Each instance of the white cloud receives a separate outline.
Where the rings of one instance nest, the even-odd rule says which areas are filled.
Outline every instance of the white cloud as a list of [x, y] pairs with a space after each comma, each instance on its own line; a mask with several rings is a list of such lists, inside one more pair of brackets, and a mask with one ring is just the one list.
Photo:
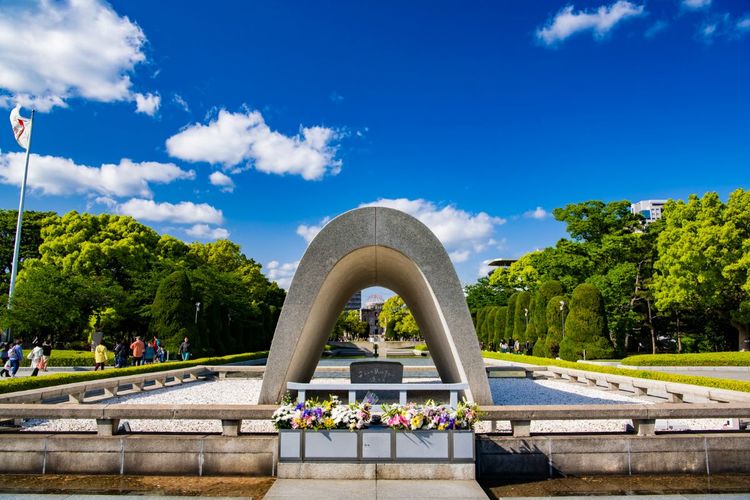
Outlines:
[[308, 244], [313, 240], [322, 229], [331, 219], [330, 217], [324, 217], [319, 224], [315, 225], [298, 225], [296, 232], [299, 236], [303, 237]]
[[449, 252], [449, 256], [452, 262], [457, 263], [461, 263], [467, 261], [471, 254], [470, 250], [455, 250], [457, 251]]
[[[28, 187], [47, 195], [62, 195], [91, 193], [109, 196], [137, 196], [150, 198], [153, 194], [150, 188], [150, 183], [165, 184], [182, 179], [193, 179], [195, 175], [194, 170], [186, 171], [171, 163], [145, 162], [134, 162], [128, 159], [121, 159], [119, 164], [104, 164], [99, 167], [95, 167], [77, 164], [71, 159], [52, 156], [42, 156], [31, 153], [28, 177]], [[0, 183], [21, 186], [25, 157], [24, 153], [0, 153]]]
[[197, 204], [185, 201], [176, 204], [166, 203], [158, 203], [151, 200], [133, 198], [116, 206], [114, 211], [123, 215], [128, 215], [140, 220], [159, 222], [166, 222], [184, 224], [221, 224], [223, 220], [223, 214], [221, 210], [205, 203]]
[[135, 93], [134, 96], [136, 103], [136, 112], [146, 114], [153, 117], [161, 105], [161, 97], [157, 94], [148, 93], [146, 94]]
[[173, 98], [173, 102], [178, 106], [184, 110], [185, 112], [189, 112], [190, 110], [188, 104], [181, 95], [177, 94], [174, 94]]
[[532, 210], [528, 211], [524, 213], [524, 217], [529, 218], [540, 220], [547, 218], [550, 215], [543, 207], [539, 206]]
[[498, 217], [493, 217], [484, 212], [472, 214], [459, 209], [452, 205], [447, 205], [440, 208], [431, 202], [423, 199], [412, 200], [402, 198], [398, 199], [380, 199], [374, 202], [361, 205], [359, 206], [379, 206], [397, 209], [412, 215], [431, 229], [442, 243], [452, 251], [462, 249], [484, 241], [491, 236], [496, 226], [504, 224], [505, 220]]
[[737, 29], [742, 32], [750, 31], [750, 15], [746, 15], [746, 16], [740, 19], [736, 24]]
[[224, 228], [219, 227], [213, 228], [206, 224], [196, 224], [184, 231], [189, 235], [199, 239], [208, 240], [227, 239], [230, 235], [229, 231]]
[[682, 0], [681, 6], [685, 8], [692, 10], [696, 10], [706, 8], [710, 6], [713, 0]]
[[276, 259], [266, 264], [266, 271], [265, 273], [269, 280], [277, 282], [280, 287], [288, 290], [290, 286], [293, 277], [299, 264], [299, 261], [288, 263], [279, 263]]
[[235, 189], [235, 184], [231, 177], [228, 176], [218, 171], [216, 171], [210, 174], [209, 178], [212, 185], [220, 187], [222, 192], [231, 192]]
[[334, 129], [318, 126], [300, 128], [300, 134], [288, 136], [270, 129], [259, 110], [234, 113], [221, 109], [217, 117], [206, 125], [198, 123], [189, 126], [166, 141], [167, 150], [171, 156], [187, 161], [220, 164], [229, 169], [247, 163], [264, 173], [301, 175], [306, 180], [320, 179], [327, 173], [334, 175], [340, 171], [343, 162], [334, 158], [338, 148], [339, 135]]
[[536, 35], [538, 39], [547, 45], [554, 45], [577, 33], [592, 30], [596, 39], [602, 39], [620, 22], [629, 18], [638, 17], [644, 14], [644, 6], [635, 4], [625, 0], [619, 0], [609, 6], [601, 6], [594, 11], [574, 11], [574, 5], [569, 5], [564, 8], [543, 27], [537, 30]]
[[655, 36], [669, 27], [669, 23], [659, 20], [658, 20], [643, 34], [647, 38], [654, 38]]
[[488, 276], [488, 274], [496, 268], [492, 266], [489, 266], [489, 264], [492, 260], [493, 259], [489, 259], [482, 261], [478, 269], [477, 277], [484, 277]]
[[101, 102], [135, 101], [130, 76], [136, 65], [147, 60], [142, 50], [147, 38], [140, 27], [126, 17], [118, 15], [107, 3], [97, 0], [82, 0], [60, 1], [39, 0], [5, 3], [0, 11], [0, 87], [14, 97], [0, 100], [5, 106], [15, 102], [45, 112], [56, 106], [65, 106], [66, 99], [78, 97]]

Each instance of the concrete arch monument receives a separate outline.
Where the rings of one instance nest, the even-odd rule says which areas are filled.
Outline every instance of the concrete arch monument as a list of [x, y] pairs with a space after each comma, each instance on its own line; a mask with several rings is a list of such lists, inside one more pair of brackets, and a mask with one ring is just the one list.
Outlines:
[[420, 221], [401, 211], [380, 207], [366, 207], [347, 212], [330, 221], [311, 242], [298, 266], [287, 296], [274, 334], [261, 390], [260, 404], [270, 404], [279, 401], [286, 391], [287, 382], [309, 382], [317, 365], [329, 333], [348, 299], [358, 290], [372, 286], [383, 286], [399, 294], [410, 308], [423, 334], [439, 374], [444, 383], [467, 383], [469, 388], [465, 397], [480, 404], [493, 404], [479, 345], [461, 285], [447, 253], [437, 237]]

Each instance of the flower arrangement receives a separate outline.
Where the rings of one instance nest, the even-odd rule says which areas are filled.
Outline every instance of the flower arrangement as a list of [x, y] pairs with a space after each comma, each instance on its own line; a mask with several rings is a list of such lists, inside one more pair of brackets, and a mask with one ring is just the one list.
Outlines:
[[321, 401], [313, 400], [297, 403], [286, 399], [272, 416], [272, 421], [276, 429], [300, 429], [322, 430], [345, 429], [352, 431], [365, 428], [371, 421], [371, 404], [367, 401], [360, 403], [354, 403], [346, 405], [341, 404], [337, 397], [333, 396], [328, 400]]
[[423, 405], [418, 405], [414, 403], [409, 403], [405, 405], [382, 405], [384, 412], [382, 420], [388, 427], [400, 430], [447, 430], [470, 429], [479, 419], [478, 405], [464, 401], [459, 403], [455, 409], [446, 405], [438, 405], [433, 401], [428, 401]]

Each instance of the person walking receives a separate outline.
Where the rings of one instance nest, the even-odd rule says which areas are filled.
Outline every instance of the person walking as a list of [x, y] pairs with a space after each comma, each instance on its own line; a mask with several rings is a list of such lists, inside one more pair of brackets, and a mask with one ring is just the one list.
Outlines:
[[183, 342], [180, 344], [179, 349], [179, 353], [181, 354], [183, 362], [184, 361], [188, 361], [190, 357], [191, 353], [190, 349], [190, 345], [188, 337], [185, 337]]
[[94, 353], [95, 361], [95, 367], [94, 372], [100, 369], [103, 370], [106, 364], [108, 355], [108, 351], [106, 347], [103, 342], [100, 342], [95, 349]]
[[43, 349], [38, 343], [34, 343], [34, 346], [31, 352], [28, 354], [27, 359], [31, 360], [31, 364], [32, 372], [30, 376], [37, 376], [40, 369], [43, 368]]
[[132, 352], [133, 360], [133, 366], [141, 366], [145, 349], [145, 345], [141, 339], [140, 336], [136, 336], [136, 340], [129, 346]]
[[114, 368], [124, 368], [126, 365], [128, 349], [127, 343], [125, 339], [119, 340], [114, 349], [115, 359]]
[[3, 367], [0, 371], [0, 377], [4, 377], [6, 376], [10, 377], [10, 371], [9, 353], [8, 355], [9, 350], [8, 345], [5, 341], [0, 344], [0, 364], [1, 362]]
[[9, 359], [11, 366], [11, 377], [15, 377], [17, 372], [20, 367], [20, 363], [23, 357], [22, 343], [22, 339], [17, 339], [14, 344], [9, 351]]
[[154, 346], [153, 346], [152, 342], [146, 342], [145, 347], [143, 359], [143, 364], [152, 364], [154, 360], [155, 352]]
[[42, 344], [43, 356], [43, 371], [47, 371], [49, 359], [51, 355], [52, 348], [51, 341], [48, 337]]

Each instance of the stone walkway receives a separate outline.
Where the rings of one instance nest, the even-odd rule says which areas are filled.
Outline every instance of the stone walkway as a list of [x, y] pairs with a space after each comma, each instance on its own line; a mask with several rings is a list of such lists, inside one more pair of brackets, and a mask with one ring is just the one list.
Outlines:
[[350, 499], [355, 498], [359, 500], [394, 499], [404, 500], [421, 499], [488, 499], [487, 495], [476, 481], [464, 480], [317, 480], [291, 479], [277, 479], [264, 498], [265, 500], [296, 499]]

